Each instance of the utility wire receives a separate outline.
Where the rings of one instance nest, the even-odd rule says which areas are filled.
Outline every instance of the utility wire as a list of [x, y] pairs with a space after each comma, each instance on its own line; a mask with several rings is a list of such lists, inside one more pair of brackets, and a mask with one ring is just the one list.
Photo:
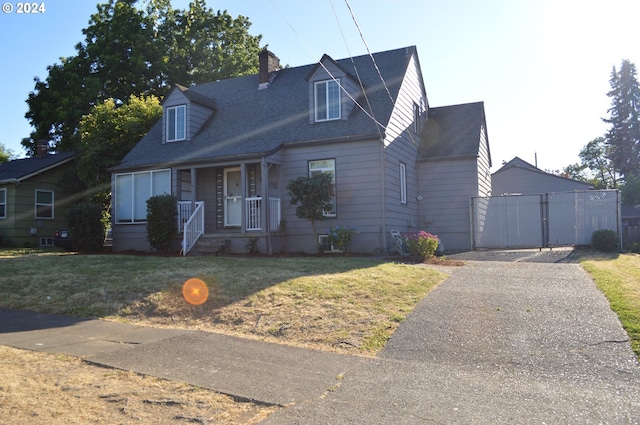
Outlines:
[[[334, 82], [336, 82], [341, 90], [343, 92], [353, 101], [355, 105], [367, 115], [376, 125], [377, 130], [380, 135], [380, 128], [385, 129], [387, 128], [381, 123], [370, 113], [355, 99], [351, 95], [342, 85], [340, 82], [322, 62], [321, 60], [318, 60], [318, 64], [324, 69]], [[318, 57], [295, 29], [274, 3], [273, 0], [270, 0], [270, 2], [274, 8], [282, 18], [311, 54], [314, 57]]]

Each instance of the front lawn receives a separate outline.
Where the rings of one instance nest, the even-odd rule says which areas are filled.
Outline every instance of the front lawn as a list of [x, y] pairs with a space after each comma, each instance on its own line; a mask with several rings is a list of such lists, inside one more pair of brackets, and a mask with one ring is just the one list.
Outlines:
[[[341, 257], [293, 257], [281, 258], [259, 257], [164, 257], [144, 255], [84, 255], [56, 252], [0, 250], [0, 305], [9, 308], [86, 317], [96, 317], [151, 326], [177, 327], [222, 332], [272, 341], [341, 352], [373, 355], [381, 349], [402, 320], [427, 293], [447, 276], [443, 273], [424, 267], [369, 258]], [[189, 305], [182, 296], [182, 284], [193, 276], [207, 283], [209, 297], [203, 305]]]

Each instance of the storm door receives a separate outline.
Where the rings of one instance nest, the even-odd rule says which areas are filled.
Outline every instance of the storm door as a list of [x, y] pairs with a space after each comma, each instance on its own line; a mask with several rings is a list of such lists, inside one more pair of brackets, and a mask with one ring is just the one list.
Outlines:
[[235, 168], [229, 168], [224, 170], [224, 209], [225, 227], [241, 227], [242, 211], [242, 197], [241, 174], [240, 167]]

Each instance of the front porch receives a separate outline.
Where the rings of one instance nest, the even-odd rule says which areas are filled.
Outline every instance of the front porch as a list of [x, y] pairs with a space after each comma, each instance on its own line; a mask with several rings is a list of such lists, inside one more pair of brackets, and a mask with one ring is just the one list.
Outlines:
[[281, 178], [279, 166], [264, 160], [259, 163], [228, 164], [228, 166], [199, 168], [177, 171], [179, 194], [177, 226], [181, 239], [181, 249], [184, 256], [197, 246], [200, 253], [212, 253], [224, 250], [228, 252], [250, 252], [254, 250], [266, 253], [272, 253], [272, 235], [280, 231], [281, 215]]

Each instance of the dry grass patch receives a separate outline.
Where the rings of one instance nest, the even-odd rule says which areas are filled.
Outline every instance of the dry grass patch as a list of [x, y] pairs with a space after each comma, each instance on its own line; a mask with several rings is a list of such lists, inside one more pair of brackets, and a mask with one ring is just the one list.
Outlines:
[[[427, 293], [445, 278], [445, 274], [424, 266], [396, 263], [374, 258], [336, 257], [245, 258], [241, 257], [165, 257], [118, 255], [74, 255], [49, 253], [13, 256], [0, 253], [0, 302], [4, 307], [86, 317], [98, 317], [131, 322], [144, 325], [187, 328], [215, 331], [295, 345], [349, 353], [371, 355], [382, 349], [388, 338], [404, 318]], [[182, 284], [191, 277], [201, 278], [209, 287], [209, 299], [202, 306], [191, 306], [182, 297]]]
[[257, 424], [277, 408], [239, 401], [212, 391], [180, 383], [142, 376], [135, 373], [91, 366], [76, 358], [21, 350], [0, 346], [0, 423], [23, 424], [44, 424], [57, 425], [80, 424], [125, 424], [134, 423], [144, 425], [204, 423], [227, 424]]

